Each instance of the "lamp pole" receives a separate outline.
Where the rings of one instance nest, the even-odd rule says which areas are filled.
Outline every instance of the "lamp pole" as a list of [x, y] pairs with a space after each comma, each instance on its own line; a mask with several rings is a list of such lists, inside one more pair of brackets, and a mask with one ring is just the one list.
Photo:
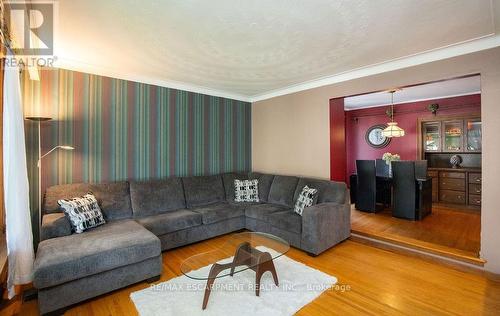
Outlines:
[[37, 123], [38, 127], [38, 158], [37, 162], [38, 176], [38, 235], [39, 237], [38, 242], [40, 242], [41, 230], [41, 224], [42, 220], [41, 215], [41, 203], [42, 205], [41, 198], [41, 182], [42, 184], [41, 175], [41, 122], [40, 119]]
[[38, 123], [37, 124], [38, 142], [38, 161], [37, 159], [38, 176], [38, 220], [37, 218], [38, 224], [38, 234], [40, 238], [41, 226], [41, 204], [42, 206], [41, 197], [41, 186], [42, 182], [41, 177], [41, 157], [42, 159], [41, 150], [41, 123], [47, 121], [51, 120], [53, 118], [48, 117], [38, 116], [34, 116], [30, 117], [26, 117], [27, 120]]
[[42, 190], [41, 167], [41, 160], [46, 156], [58, 149], [69, 150], [73, 150], [74, 148], [70, 146], [64, 145], [58, 145], [54, 147], [44, 154], [42, 156], [41, 149], [41, 123], [52, 119], [49, 117], [26, 117], [27, 120], [37, 123], [38, 133], [38, 158], [37, 162], [38, 174], [38, 230], [39, 242], [41, 235], [42, 213]]

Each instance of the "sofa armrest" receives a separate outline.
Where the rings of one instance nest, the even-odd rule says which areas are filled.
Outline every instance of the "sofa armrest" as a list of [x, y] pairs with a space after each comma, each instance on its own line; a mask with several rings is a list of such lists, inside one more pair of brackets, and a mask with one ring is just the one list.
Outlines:
[[70, 235], [72, 234], [71, 226], [69, 221], [63, 213], [53, 213], [51, 214], [47, 214], [43, 216], [41, 231], [41, 241], [48, 239]]
[[301, 248], [312, 254], [317, 255], [349, 237], [351, 232], [350, 211], [350, 206], [348, 194], [344, 204], [335, 203], [331, 202], [314, 205], [304, 210], [302, 221], [302, 225]]

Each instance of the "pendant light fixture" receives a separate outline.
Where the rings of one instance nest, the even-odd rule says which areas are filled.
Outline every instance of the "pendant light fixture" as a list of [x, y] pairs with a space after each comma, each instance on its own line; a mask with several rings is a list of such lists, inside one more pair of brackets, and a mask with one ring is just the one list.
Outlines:
[[396, 124], [398, 123], [394, 121], [394, 93], [399, 90], [390, 90], [389, 93], [391, 93], [391, 107], [390, 111], [391, 115], [391, 121], [387, 124], [388, 126], [382, 131], [382, 135], [389, 138], [396, 137], [401, 137], [405, 135], [405, 131]]

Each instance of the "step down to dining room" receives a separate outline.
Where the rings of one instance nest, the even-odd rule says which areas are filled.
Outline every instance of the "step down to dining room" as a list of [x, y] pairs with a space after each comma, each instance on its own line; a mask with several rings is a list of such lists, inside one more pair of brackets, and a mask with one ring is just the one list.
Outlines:
[[351, 211], [352, 233], [354, 238], [368, 240], [375, 246], [377, 241], [382, 242], [384, 247], [393, 245], [433, 256], [437, 256], [477, 266], [483, 266], [485, 261], [479, 257], [480, 245], [480, 216], [478, 212], [453, 209], [447, 207], [434, 205], [431, 214], [423, 221], [409, 221], [392, 217], [389, 209], [375, 214], [358, 211], [352, 207]]

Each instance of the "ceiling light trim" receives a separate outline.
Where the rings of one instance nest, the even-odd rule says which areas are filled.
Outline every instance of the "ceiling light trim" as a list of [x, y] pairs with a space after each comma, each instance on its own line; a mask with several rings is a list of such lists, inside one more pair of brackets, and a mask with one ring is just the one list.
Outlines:
[[161, 80], [150, 77], [127, 73], [120, 72], [112, 69], [90, 65], [86, 63], [74, 60], [63, 58], [58, 58], [54, 64], [54, 67], [96, 75], [147, 84], [168, 88], [180, 90], [212, 96], [236, 100], [246, 102], [251, 102], [249, 96], [242, 95], [210, 88], [187, 83], [179, 82], [175, 81]]
[[322, 78], [305, 82], [254, 96], [249, 98], [251, 102], [256, 102], [298, 92], [333, 84], [387, 72], [402, 69], [427, 63], [459, 56], [484, 50], [500, 46], [500, 35], [490, 34], [485, 36], [431, 50], [411, 55], [359, 68]]

